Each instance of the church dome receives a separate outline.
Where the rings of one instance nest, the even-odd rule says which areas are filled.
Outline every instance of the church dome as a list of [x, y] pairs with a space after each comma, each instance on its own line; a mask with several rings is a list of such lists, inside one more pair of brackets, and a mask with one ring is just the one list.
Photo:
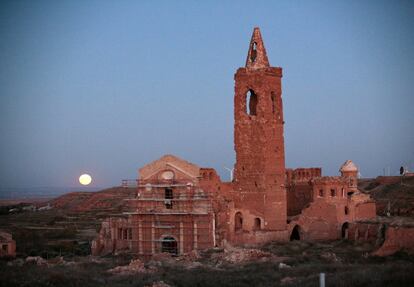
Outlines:
[[358, 167], [350, 160], [348, 160], [343, 164], [341, 165], [343, 166], [341, 166], [339, 171], [342, 172], [356, 172], [358, 171]]

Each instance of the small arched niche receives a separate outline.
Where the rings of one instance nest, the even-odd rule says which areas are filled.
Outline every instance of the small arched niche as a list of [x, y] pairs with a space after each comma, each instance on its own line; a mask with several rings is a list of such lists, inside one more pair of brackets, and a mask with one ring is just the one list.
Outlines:
[[250, 88], [246, 94], [246, 105], [247, 111], [246, 109], [247, 114], [254, 116], [258, 115], [257, 114], [257, 110], [258, 98], [255, 92], [251, 89]]
[[235, 231], [238, 231], [243, 229], [243, 219], [242, 214], [241, 212], [237, 212], [235, 215]]

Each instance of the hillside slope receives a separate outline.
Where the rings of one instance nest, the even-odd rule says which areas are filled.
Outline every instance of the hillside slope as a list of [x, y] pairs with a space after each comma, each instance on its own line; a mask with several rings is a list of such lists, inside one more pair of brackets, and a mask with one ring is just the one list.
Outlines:
[[386, 215], [389, 206], [391, 216], [414, 216], [414, 177], [404, 177], [401, 182], [401, 177], [381, 177], [383, 176], [372, 179], [363, 179], [359, 181], [359, 189], [364, 192], [369, 193], [376, 202], [378, 215]]
[[103, 210], [114, 210], [118, 209], [124, 205], [124, 199], [134, 198], [136, 193], [136, 188], [113, 187], [113, 188], [106, 189], [96, 192], [73, 192], [65, 194], [54, 199], [49, 202], [54, 208], [58, 208], [70, 211], [80, 211]]

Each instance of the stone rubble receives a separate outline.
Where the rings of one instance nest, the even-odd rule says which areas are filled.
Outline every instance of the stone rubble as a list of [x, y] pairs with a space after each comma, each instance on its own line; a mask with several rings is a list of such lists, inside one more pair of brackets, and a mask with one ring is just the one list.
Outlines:
[[138, 259], [135, 259], [130, 261], [129, 265], [122, 266], [118, 266], [114, 268], [108, 270], [107, 272], [115, 275], [130, 275], [138, 273], [153, 273], [157, 270], [155, 266], [151, 266], [148, 268], [145, 267], [143, 262]]

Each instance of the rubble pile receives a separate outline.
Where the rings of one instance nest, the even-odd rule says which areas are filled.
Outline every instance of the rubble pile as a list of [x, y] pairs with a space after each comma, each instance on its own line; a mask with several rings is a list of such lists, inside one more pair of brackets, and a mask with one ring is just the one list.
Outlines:
[[169, 285], [162, 281], [157, 281], [159, 282], [155, 282], [151, 285], [144, 286], [147, 287], [171, 287], [171, 285]]
[[43, 265], [47, 265], [47, 261], [41, 257], [39, 256], [28, 256], [25, 260], [26, 263], [30, 263], [35, 264], [39, 266]]
[[233, 264], [244, 263], [254, 261], [266, 261], [270, 260], [274, 258], [274, 255], [268, 252], [263, 251], [258, 249], [253, 249], [233, 248], [229, 248], [231, 249], [226, 249], [224, 250], [224, 254], [220, 254], [218, 253], [214, 256], [218, 256], [225, 261]]
[[119, 275], [130, 275], [138, 273], [153, 273], [157, 270], [155, 267], [151, 266], [148, 268], [145, 267], [143, 262], [138, 259], [130, 261], [129, 265], [123, 266], [118, 266], [107, 271], [109, 273]]
[[320, 257], [328, 261], [333, 263], [340, 262], [341, 260], [335, 253], [331, 252], [324, 252], [320, 254]]

